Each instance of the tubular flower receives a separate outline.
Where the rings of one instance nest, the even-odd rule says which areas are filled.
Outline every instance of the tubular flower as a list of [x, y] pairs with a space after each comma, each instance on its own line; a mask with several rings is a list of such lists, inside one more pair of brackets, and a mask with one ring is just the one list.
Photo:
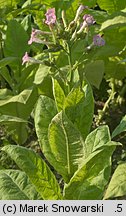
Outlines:
[[105, 41], [99, 34], [97, 36], [96, 34], [93, 38], [93, 41], [94, 45], [99, 46], [104, 46], [105, 45]]
[[22, 65], [25, 64], [25, 63], [30, 61], [30, 58], [27, 52], [26, 52], [22, 59]]
[[84, 29], [90, 25], [93, 25], [95, 22], [94, 18], [92, 18], [94, 17], [88, 14], [85, 14], [83, 17], [84, 22], [83, 22], [81, 27], [79, 31], [78, 30], [77, 34], [80, 34]]
[[76, 23], [80, 15], [83, 11], [84, 9], [88, 9], [88, 6], [80, 5], [78, 9], [77, 10], [76, 15], [74, 20]]
[[52, 9], [48, 9], [45, 15], [46, 17], [46, 21], [44, 22], [48, 25], [52, 25], [56, 23], [56, 17], [55, 12], [55, 8], [50, 8]]
[[39, 60], [37, 60], [29, 56], [27, 52], [25, 52], [25, 54], [22, 58], [22, 65], [23, 65], [27, 62], [35, 63], [39, 63], [39, 64], [43, 62]]
[[28, 42], [29, 45], [33, 43], [34, 42], [41, 43], [41, 39], [40, 39], [37, 37], [40, 33], [41, 31], [40, 30], [32, 29], [32, 31], [30, 39]]
[[40, 39], [38, 36], [41, 35], [48, 35], [52, 34], [49, 32], [45, 32], [40, 30], [34, 29], [32, 29], [32, 31], [30, 39], [28, 42], [29, 46], [30, 45], [34, 42], [43, 44], [47, 44], [47, 45], [51, 43]]

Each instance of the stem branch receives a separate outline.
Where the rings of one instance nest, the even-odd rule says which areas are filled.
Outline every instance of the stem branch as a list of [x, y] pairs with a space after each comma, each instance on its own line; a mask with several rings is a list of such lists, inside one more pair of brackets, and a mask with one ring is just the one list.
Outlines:
[[102, 110], [96, 123], [98, 126], [99, 124], [103, 118], [104, 115], [106, 111], [109, 106], [110, 101], [114, 98], [115, 92], [114, 84], [114, 80], [112, 80], [111, 86], [112, 84], [111, 91], [111, 92], [107, 101], [106, 101]]

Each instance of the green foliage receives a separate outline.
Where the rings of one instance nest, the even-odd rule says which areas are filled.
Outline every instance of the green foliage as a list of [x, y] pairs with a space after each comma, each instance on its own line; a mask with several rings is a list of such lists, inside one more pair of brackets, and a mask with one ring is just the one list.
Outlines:
[[126, 116], [124, 116], [121, 121], [120, 123], [115, 129], [112, 134], [112, 138], [116, 136], [125, 131], [126, 131]]
[[[29, 150], [23, 147], [8, 145], [3, 148], [3, 152], [4, 151], [9, 154], [9, 155], [27, 175], [32, 183], [43, 199], [51, 199], [49, 200], [56, 199], [61, 199], [62, 197], [60, 193], [60, 189], [55, 177], [49, 168], [46, 164], [41, 158], [41, 157], [31, 150]], [[18, 154], [18, 158], [17, 156]]]
[[[11, 116], [16, 119], [14, 120], [15, 124], [8, 119], [6, 117], [6, 122], [3, 123], [6, 124], [7, 124], [10, 131], [13, 131], [13, 138], [17, 143], [21, 144], [25, 142], [27, 138], [28, 134], [27, 136], [26, 124], [27, 126], [26, 119], [27, 121], [30, 114], [37, 99], [37, 93], [35, 88], [33, 89], [27, 89], [23, 91], [18, 95], [14, 96], [9, 95], [5, 98], [0, 100], [0, 111], [1, 115]], [[17, 121], [17, 119], [15, 117], [25, 120], [25, 122]]]
[[[16, 0], [0, 1], [0, 11], [1, 15], [0, 28], [0, 126], [6, 126], [7, 131], [11, 134], [11, 140], [20, 145], [9, 145], [3, 142], [4, 146], [1, 150], [7, 153], [23, 172], [19, 170], [1, 168], [0, 173], [0, 199], [45, 199], [49, 200], [68, 199], [95, 199], [107, 199], [122, 196], [126, 194], [125, 185], [126, 180], [125, 175], [125, 163], [118, 165], [111, 179], [112, 155], [116, 147], [119, 143], [111, 141], [108, 125], [100, 126], [93, 130], [95, 123], [93, 123], [94, 111], [94, 103], [93, 90], [100, 89], [103, 78], [107, 81], [114, 80], [110, 84], [112, 88], [110, 95], [102, 111], [105, 112], [109, 102], [116, 95], [114, 87], [115, 79], [122, 80], [126, 77], [125, 51], [126, 51], [125, 37], [126, 33], [126, 0], [80, 0], [78, 5], [78, 0], [43, 0], [22, 1]], [[28, 124], [31, 125], [31, 115], [34, 119], [36, 132], [41, 151], [44, 155], [44, 159], [34, 151], [28, 148], [18, 146], [23, 144], [27, 141], [28, 135]], [[49, 26], [44, 23], [46, 8], [55, 8], [56, 12], [57, 21], [56, 25]], [[91, 14], [97, 23], [88, 26], [85, 20], [85, 28], [80, 33], [84, 14]], [[126, 130], [126, 121], [125, 116], [112, 133], [112, 138]], [[35, 36], [39, 40], [39, 44], [35, 43], [28, 45], [32, 28], [40, 30]], [[75, 19], [76, 14], [79, 3], [88, 6], [78, 18], [77, 23]], [[98, 33], [101, 41], [105, 40], [105, 45], [101, 44], [97, 46], [92, 39]], [[22, 57], [27, 51], [29, 56], [25, 55], [27, 64], [22, 66]], [[55, 168], [56, 178], [51, 170], [50, 166]], [[62, 185], [57, 180], [57, 173], [62, 180]], [[63, 15], [62, 10], [66, 11]], [[103, 90], [108, 92], [107, 88]]]
[[51, 150], [55, 158], [55, 164], [52, 165], [59, 171], [59, 172], [63, 177], [66, 182], [68, 182], [74, 173], [77, 169], [78, 168], [79, 160], [83, 155], [83, 140], [79, 132], [74, 126], [72, 123], [67, 117], [63, 111], [62, 111], [56, 115], [52, 120], [49, 127], [48, 134]]
[[100, 30], [103, 31], [104, 29], [118, 27], [125, 26], [126, 24], [126, 13], [123, 14], [122, 12], [122, 15], [114, 17], [114, 18], [106, 20], [106, 21], [102, 23], [101, 28]]
[[65, 108], [66, 113], [70, 119], [75, 125], [79, 130], [81, 133], [83, 138], [85, 139], [88, 134], [89, 133], [93, 118], [94, 108], [94, 101], [92, 91], [90, 85], [85, 82], [82, 90], [78, 85], [73, 88], [66, 98], [64, 105], [64, 110]]
[[102, 60], [99, 60], [92, 62], [86, 65], [85, 70], [85, 75], [88, 81], [97, 88], [99, 88], [102, 80], [103, 78], [105, 68], [104, 67], [104, 61]]
[[37, 200], [42, 199], [38, 192], [36, 190], [34, 186], [32, 185], [27, 176], [24, 172], [17, 170], [11, 170], [3, 169], [5, 170], [0, 170], [0, 200]]
[[62, 109], [63, 110], [65, 98], [65, 95], [63, 90], [60, 86], [57, 80], [53, 79], [53, 92], [55, 100], [55, 101], [57, 108], [57, 109], [59, 113]]
[[6, 31], [6, 36], [4, 52], [6, 57], [20, 57], [18, 58], [22, 57], [25, 52], [26, 51], [28, 50], [28, 46], [27, 42], [28, 40], [28, 36], [27, 34], [21, 25], [15, 20], [11, 20], [8, 25], [7, 32]]
[[115, 171], [109, 184], [105, 194], [104, 199], [112, 199], [110, 198], [125, 196], [126, 194], [126, 186], [125, 188], [126, 182], [126, 163], [121, 163], [123, 164], [118, 165], [117, 169]]
[[101, 9], [105, 10], [110, 13], [112, 13], [116, 11], [118, 11], [126, 7], [126, 3], [125, 0], [119, 0], [121, 1], [117, 0], [97, 0], [97, 2]]
[[85, 160], [88, 156], [90, 156], [91, 153], [102, 147], [106, 144], [111, 140], [108, 126], [99, 126], [99, 127], [90, 133], [87, 137], [85, 141], [84, 149], [85, 153], [84, 156]]
[[97, 200], [102, 199], [105, 187], [109, 179], [110, 175], [110, 171], [111, 161], [110, 163], [111, 156], [115, 148], [115, 146], [111, 144], [111, 142], [102, 149], [94, 152], [85, 160], [83, 162], [81, 165], [80, 169], [75, 173], [68, 184], [65, 188], [65, 199], [69, 199], [78, 200], [78, 199], [83, 200], [90, 200], [92, 199]]

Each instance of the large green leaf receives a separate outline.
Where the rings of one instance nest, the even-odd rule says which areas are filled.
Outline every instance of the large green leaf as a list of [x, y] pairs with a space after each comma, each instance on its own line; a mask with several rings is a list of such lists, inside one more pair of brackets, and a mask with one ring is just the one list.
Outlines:
[[[6, 99], [0, 100], [0, 114], [5, 115], [7, 115], [21, 118], [22, 119], [27, 120], [31, 113], [34, 105], [37, 99], [37, 91], [34, 87], [34, 89], [26, 89], [20, 93], [21, 94], [15, 96], [11, 96], [9, 95]], [[11, 123], [9, 123], [8, 128], [8, 130], [13, 131], [13, 139], [19, 144], [21, 144], [25, 142], [27, 138], [27, 132], [26, 125], [28, 124], [21, 122], [15, 122], [15, 124]]]
[[112, 134], [112, 138], [116, 136], [125, 131], [126, 131], [126, 114], [122, 119], [120, 123], [114, 130]]
[[8, 26], [6, 36], [4, 52], [6, 57], [22, 57], [24, 53], [28, 50], [28, 43], [27, 45], [28, 40], [28, 36], [24, 29], [23, 28], [20, 23], [15, 20], [10, 20]]
[[27, 123], [27, 121], [21, 118], [13, 116], [7, 115], [0, 115], [0, 124], [3, 123], [16, 122], [20, 122]]
[[89, 133], [93, 118], [94, 108], [94, 101], [93, 97], [92, 90], [89, 84], [85, 84], [82, 91], [80, 88], [80, 86], [77, 86], [73, 88], [66, 98], [65, 101], [64, 105], [64, 109], [68, 117], [79, 130], [81, 133], [84, 139], [85, 139], [88, 134]]
[[43, 199], [53, 200], [62, 199], [61, 193], [60, 192], [60, 188], [57, 181], [55, 177], [47, 165], [41, 158], [41, 157], [31, 150], [26, 148], [12, 145], [9, 145], [2, 148], [2, 150], [6, 152], [17, 164], [27, 175], [34, 186]]
[[56, 79], [53, 79], [53, 92], [56, 104], [58, 112], [59, 110], [59, 113], [62, 109], [63, 110], [64, 103], [65, 99], [65, 95], [63, 90]]
[[86, 65], [85, 70], [85, 75], [90, 84], [94, 86], [99, 89], [101, 82], [103, 78], [104, 72], [104, 61], [102, 60], [97, 60], [95, 61], [90, 63]]
[[91, 153], [95, 151], [99, 148], [102, 147], [110, 141], [110, 135], [108, 126], [99, 126], [99, 127], [90, 133], [87, 137], [85, 141], [84, 148], [84, 153], [85, 151], [84, 157], [87, 158]]
[[97, 2], [101, 9], [108, 11], [110, 13], [114, 13], [112, 12], [118, 11], [126, 7], [126, 1], [124, 0], [97, 0]]
[[109, 19], [102, 23], [100, 31], [103, 31], [104, 29], [116, 27], [125, 26], [126, 24], [126, 16], [120, 15], [121, 16], [117, 16], [111, 19]]
[[51, 151], [52, 151], [55, 158], [55, 163], [52, 164], [55, 168], [63, 177], [66, 182], [68, 182], [74, 173], [78, 168], [78, 166], [80, 162], [80, 158], [82, 158], [83, 154], [83, 140], [79, 132], [75, 127], [72, 122], [68, 119], [64, 111], [62, 111], [59, 113], [53, 118], [49, 127], [49, 132], [48, 134]]
[[118, 166], [115, 171], [108, 186], [107, 190], [105, 194], [104, 199], [107, 199], [116, 197], [125, 196], [126, 194], [126, 163], [123, 163], [119, 165]]
[[40, 85], [49, 74], [50, 70], [50, 67], [49, 67], [45, 65], [40, 65], [35, 75], [34, 83], [38, 85], [39, 83]]
[[3, 169], [5, 170], [0, 170], [0, 200], [37, 200], [42, 199], [38, 192], [35, 189], [34, 185], [31, 184], [27, 176], [24, 172], [17, 170], [9, 170]]
[[37, 86], [39, 93], [39, 94], [46, 95], [52, 98], [53, 98], [52, 87], [52, 80], [50, 74], [50, 67], [49, 67], [45, 65], [40, 65], [37, 71], [36, 72], [34, 79], [34, 81], [33, 81]]
[[88, 158], [84, 160], [82, 165], [79, 170], [77, 170], [66, 187], [65, 188], [65, 199], [84, 200], [97, 200], [102, 199], [105, 187], [110, 177], [111, 165], [111, 158], [112, 154], [115, 149], [115, 147], [116, 143], [110, 142], [105, 146], [98, 150], [93, 152]]
[[0, 68], [5, 67], [5, 66], [10, 64], [10, 63], [14, 62], [19, 58], [15, 57], [7, 57], [0, 60]]
[[40, 96], [38, 100], [37, 104], [35, 108], [35, 116], [34, 114], [35, 127], [36, 131], [40, 146], [44, 154], [49, 161], [50, 163], [54, 163], [52, 162], [56, 160], [55, 159], [52, 152], [51, 151], [50, 145], [48, 139], [48, 130], [49, 124], [50, 124], [52, 119], [57, 113], [57, 111], [55, 103], [52, 99], [46, 96]]
[[4, 68], [0, 68], [0, 74], [4, 79], [10, 86], [12, 89], [16, 86], [13, 85], [13, 80], [10, 74], [9, 73], [8, 69], [6, 68], [8, 67], [2, 67]]

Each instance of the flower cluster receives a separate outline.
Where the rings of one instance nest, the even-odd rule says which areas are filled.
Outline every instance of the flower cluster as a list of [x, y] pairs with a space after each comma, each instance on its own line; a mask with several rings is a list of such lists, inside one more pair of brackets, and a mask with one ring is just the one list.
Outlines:
[[92, 18], [94, 17], [88, 14], [86, 14], [83, 16], [83, 20], [84, 20], [81, 26], [81, 27], [77, 33], [78, 34], [82, 33], [85, 28], [89, 26], [94, 24], [95, 22], [94, 18]]
[[[36, 43], [45, 44], [48, 48], [49, 49], [55, 46], [60, 47], [60, 41], [59, 39], [65, 37], [65, 41], [68, 38], [69, 41], [75, 41], [82, 36], [84, 31], [86, 33], [90, 30], [90, 26], [95, 24], [95, 20], [93, 16], [85, 12], [86, 11], [88, 10], [88, 6], [86, 6], [80, 5], [78, 9], [77, 10], [74, 20], [69, 23], [71, 24], [68, 25], [65, 19], [64, 12], [64, 10], [62, 14], [63, 25], [61, 26], [57, 21], [55, 10], [55, 8], [49, 8], [45, 14], [46, 18], [45, 23], [46, 24], [49, 26], [50, 31], [43, 31], [36, 29], [32, 29], [31, 35], [29, 40], [28, 43], [30, 45], [34, 42]], [[92, 44], [87, 47], [87, 49], [91, 49], [94, 46], [104, 46], [105, 44], [105, 40], [99, 35], [101, 34], [98, 34], [93, 37], [93, 41]], [[39, 63], [38, 61], [28, 56], [28, 55], [27, 51], [22, 59], [22, 64], [26, 63], [27, 62], [32, 62]], [[80, 22], [81, 14], [84, 12], [85, 14], [83, 16], [83, 21], [82, 23]], [[58, 39], [58, 34], [58, 33], [62, 28], [62, 33]], [[67, 34], [66, 35], [66, 36], [63, 35]], [[52, 40], [54, 41], [49, 41]]]

